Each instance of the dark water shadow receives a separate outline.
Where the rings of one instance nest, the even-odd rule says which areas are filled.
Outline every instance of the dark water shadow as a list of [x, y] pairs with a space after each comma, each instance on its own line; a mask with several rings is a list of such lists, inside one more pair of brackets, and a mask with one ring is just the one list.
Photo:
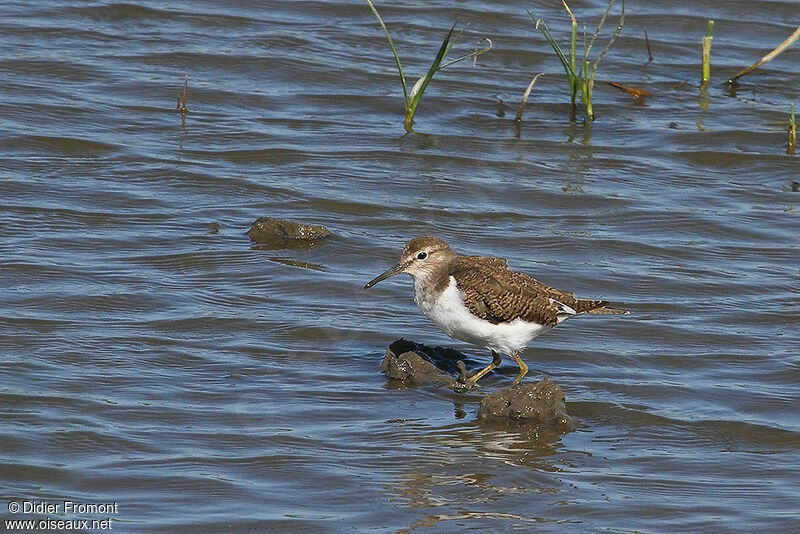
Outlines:
[[313, 270], [323, 272], [327, 270], [323, 265], [306, 262], [289, 258], [280, 257], [274, 256], [270, 256], [269, 261], [283, 264], [288, 266], [301, 268]]
[[408, 132], [399, 138], [399, 148], [404, 152], [415, 152], [418, 150], [422, 150], [434, 148], [438, 148], [440, 141], [440, 139], [438, 135], [415, 131]]

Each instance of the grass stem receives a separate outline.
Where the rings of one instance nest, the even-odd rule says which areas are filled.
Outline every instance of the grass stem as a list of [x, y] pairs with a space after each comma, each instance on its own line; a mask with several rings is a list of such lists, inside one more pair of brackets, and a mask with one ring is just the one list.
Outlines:
[[176, 109], [180, 110], [182, 116], [185, 117], [187, 113], [186, 102], [187, 102], [188, 82], [190, 78], [187, 73], [185, 76], [183, 92], [178, 94], [177, 103]]
[[702, 45], [702, 70], [701, 87], [706, 88], [710, 80], [710, 54], [712, 41], [713, 39], [712, 34], [714, 23], [713, 19], [708, 21], [706, 36], [703, 38]]
[[569, 81], [571, 108], [574, 116], [576, 105], [577, 92], [580, 90], [582, 102], [586, 111], [587, 117], [590, 121], [594, 120], [592, 93], [599, 63], [613, 45], [623, 28], [625, 16], [625, 0], [621, 1], [621, 12], [617, 27], [609, 41], [592, 64], [589, 60], [589, 55], [610, 12], [617, 0], [610, 0], [608, 5], [594, 33], [587, 43], [584, 29], [584, 49], [580, 68], [578, 68], [577, 51], [577, 22], [571, 10], [565, 0], [561, 0], [571, 19], [571, 39], [568, 59], [542, 19], [536, 19], [528, 9], [528, 14], [556, 54], [562, 64]]
[[[624, 25], [625, 15], [625, 1], [621, 0], [621, 12], [617, 27], [609, 41], [593, 63], [591, 73], [589, 77], [587, 92], [588, 98], [587, 116], [591, 121], [595, 120], [592, 108], [592, 99], [591, 97], [596, 77], [596, 73], [600, 62], [613, 45], [621, 32]], [[616, 0], [611, 0], [590, 42], [589, 49], [592, 46]]]
[[524, 110], [526, 104], [532, 89], [537, 80], [541, 76], [545, 73], [537, 73], [533, 78], [525, 91], [523, 95], [522, 100], [515, 119], [515, 124], [519, 125], [521, 123]]
[[748, 74], [762, 65], [767, 62], [770, 61], [780, 54], [800, 38], [800, 25], [789, 37], [774, 49], [754, 64], [742, 70], [725, 82], [731, 84], [735, 84], [740, 77]]
[[[571, 19], [571, 32], [570, 55], [570, 65], [573, 73], [576, 72], [577, 34], [577, 22], [571, 10], [565, 0], [561, 0]], [[575, 113], [576, 103], [576, 99], [578, 88], [577, 78], [576, 79], [571, 80], [571, 102], [573, 115]]]
[[790, 120], [788, 132], [787, 154], [794, 155], [795, 151], [796, 143], [796, 132], [797, 128], [795, 115], [794, 104], [790, 104]]
[[402, 66], [399, 56], [389, 33], [388, 29], [379, 13], [370, 0], [366, 0], [371, 10], [378, 20], [384, 32], [389, 45], [394, 57], [399, 74], [404, 96], [404, 102], [408, 102], [407, 90], [405, 78], [403, 73]]

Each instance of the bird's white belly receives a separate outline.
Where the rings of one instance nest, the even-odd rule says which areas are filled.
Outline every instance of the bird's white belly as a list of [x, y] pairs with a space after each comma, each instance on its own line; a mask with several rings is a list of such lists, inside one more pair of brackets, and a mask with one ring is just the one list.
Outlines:
[[454, 278], [450, 277], [450, 284], [435, 301], [430, 294], [425, 294], [415, 281], [415, 300], [420, 310], [435, 324], [450, 337], [505, 354], [524, 349], [532, 339], [547, 329], [545, 326], [516, 319], [512, 322], [496, 324], [474, 316], [465, 305]]

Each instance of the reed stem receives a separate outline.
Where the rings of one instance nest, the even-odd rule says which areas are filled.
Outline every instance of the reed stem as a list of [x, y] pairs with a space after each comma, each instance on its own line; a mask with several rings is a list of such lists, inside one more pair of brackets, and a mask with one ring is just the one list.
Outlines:
[[[577, 22], [571, 10], [565, 0], [561, 0], [571, 19], [571, 33], [570, 56], [570, 64], [572, 72], [576, 73], [577, 39]], [[578, 88], [578, 81], [577, 77], [570, 78], [571, 100], [572, 112], [574, 116], [576, 108], [576, 99]]]
[[188, 111], [186, 107], [188, 88], [189, 74], [185, 74], [184, 86], [182, 94], [179, 91], [177, 99], [177, 105], [176, 109], [180, 111], [184, 119]]
[[594, 33], [587, 42], [585, 29], [584, 32], [584, 45], [583, 56], [578, 69], [577, 46], [577, 22], [571, 10], [565, 0], [561, 0], [571, 19], [571, 39], [568, 59], [547, 27], [543, 20], [535, 18], [532, 13], [528, 10], [529, 15], [552, 48], [561, 62], [569, 81], [572, 116], [574, 117], [576, 109], [576, 101], [578, 90], [581, 94], [581, 100], [585, 108], [588, 120], [593, 121], [594, 119], [592, 96], [598, 65], [604, 56], [610, 49], [620, 33], [624, 24], [625, 14], [625, 0], [621, 0], [621, 12], [617, 27], [609, 41], [592, 64], [589, 60], [590, 52], [612, 8], [617, 0], [610, 0], [608, 5]]
[[743, 76], [748, 74], [765, 63], [775, 58], [800, 38], [800, 25], [790, 36], [774, 49], [754, 64], [742, 70], [725, 82], [728, 84], [736, 84], [738, 79]]
[[524, 110], [526, 104], [532, 89], [537, 80], [541, 76], [545, 73], [539, 73], [534, 76], [526, 90], [523, 95], [521, 103], [519, 107], [518, 112], [515, 119], [515, 124], [519, 125], [521, 123]]
[[706, 88], [710, 80], [710, 54], [713, 37], [712, 34], [714, 23], [713, 19], [708, 21], [706, 36], [703, 38], [702, 45], [702, 72], [701, 87]]

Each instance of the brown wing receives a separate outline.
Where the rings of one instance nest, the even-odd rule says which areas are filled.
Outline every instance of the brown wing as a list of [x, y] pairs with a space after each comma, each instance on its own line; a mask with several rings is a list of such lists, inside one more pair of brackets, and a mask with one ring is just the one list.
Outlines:
[[[572, 292], [568, 292], [555, 289], [548, 286], [528, 275], [520, 272], [509, 271], [510, 275], [514, 279], [516, 283], [523, 284], [527, 283], [534, 286], [549, 297], [567, 306], [579, 313], [590, 313], [594, 310], [610, 306], [609, 302], [602, 300], [577, 299]], [[607, 313], [614, 313], [618, 310], [614, 310]], [[614, 308], [606, 308], [610, 311]]]
[[556, 326], [561, 308], [547, 292], [547, 286], [526, 275], [508, 270], [506, 261], [496, 258], [470, 257], [460, 257], [455, 261], [451, 273], [465, 298], [465, 303], [469, 310], [477, 316], [496, 324], [504, 322], [510, 322], [518, 318], [528, 321], [550, 326]]
[[495, 324], [512, 321], [518, 318], [552, 327], [557, 325], [560, 317], [564, 315], [572, 315], [572, 309], [576, 313], [625, 313], [606, 306], [610, 303], [600, 300], [576, 299], [572, 293], [558, 290], [550, 287], [528, 275], [508, 269], [506, 261], [498, 258], [488, 258], [472, 256], [461, 256], [455, 262], [452, 273], [459, 288], [465, 296], [465, 304], [472, 313]]

